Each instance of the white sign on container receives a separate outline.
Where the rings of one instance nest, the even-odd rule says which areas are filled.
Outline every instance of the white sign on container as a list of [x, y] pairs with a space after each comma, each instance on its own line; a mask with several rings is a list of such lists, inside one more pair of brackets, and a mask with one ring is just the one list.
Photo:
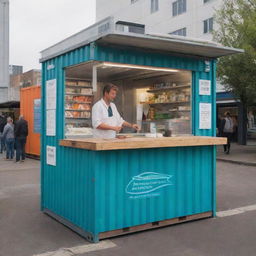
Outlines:
[[211, 129], [212, 124], [211, 126], [212, 115], [211, 113], [212, 105], [211, 103], [200, 103], [199, 108], [199, 129]]
[[209, 80], [199, 80], [199, 95], [211, 95], [211, 81]]
[[51, 146], [47, 146], [46, 151], [47, 151], [46, 154], [46, 161], [48, 165], [56, 166], [56, 147]]
[[56, 136], [56, 110], [47, 110], [46, 113], [46, 136]]
[[52, 79], [54, 80], [50, 80], [46, 81], [46, 107], [47, 111], [49, 109], [56, 109], [56, 79]]

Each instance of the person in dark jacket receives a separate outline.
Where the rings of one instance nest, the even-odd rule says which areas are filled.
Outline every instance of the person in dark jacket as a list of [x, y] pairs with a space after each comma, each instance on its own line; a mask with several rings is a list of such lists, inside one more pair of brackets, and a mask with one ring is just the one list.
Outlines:
[[25, 118], [21, 115], [15, 125], [15, 129], [14, 130], [15, 134], [16, 146], [16, 162], [20, 162], [19, 161], [23, 162], [25, 159], [25, 149], [26, 139], [28, 135], [28, 124], [26, 120], [23, 119]]
[[6, 123], [6, 119], [2, 114], [1, 112], [0, 115], [0, 153], [4, 153], [3, 152], [5, 149], [5, 143], [3, 135], [4, 128], [7, 122]]
[[230, 152], [230, 142], [232, 137], [233, 131], [233, 121], [229, 112], [226, 112], [225, 114], [225, 118], [222, 119], [221, 126], [221, 136], [227, 138], [227, 144], [222, 146], [224, 146], [224, 153], [229, 154]]

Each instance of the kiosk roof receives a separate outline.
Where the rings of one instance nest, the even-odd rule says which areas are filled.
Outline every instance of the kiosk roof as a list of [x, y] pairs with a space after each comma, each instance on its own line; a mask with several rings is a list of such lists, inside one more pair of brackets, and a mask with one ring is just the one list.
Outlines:
[[242, 53], [245, 52], [241, 49], [226, 47], [214, 42], [174, 35], [156, 34], [142, 34], [122, 32], [116, 30], [113, 17], [109, 17], [83, 30], [46, 49], [41, 52], [42, 57], [40, 61], [43, 62], [71, 51], [88, 44], [94, 42], [101, 44], [112, 45], [118, 45], [124, 47], [133, 47], [146, 49], [154, 51], [165, 52], [185, 55], [210, 58], [216, 58], [238, 53]]

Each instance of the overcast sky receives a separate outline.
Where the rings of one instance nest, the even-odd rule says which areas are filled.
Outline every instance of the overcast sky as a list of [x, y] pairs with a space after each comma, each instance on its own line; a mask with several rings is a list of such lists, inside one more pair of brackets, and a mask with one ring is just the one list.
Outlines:
[[40, 68], [39, 60], [40, 56], [40, 51], [87, 27], [95, 22], [95, 0], [10, 0], [10, 64], [15, 65], [20, 65], [24, 66], [24, 72], [35, 68]]

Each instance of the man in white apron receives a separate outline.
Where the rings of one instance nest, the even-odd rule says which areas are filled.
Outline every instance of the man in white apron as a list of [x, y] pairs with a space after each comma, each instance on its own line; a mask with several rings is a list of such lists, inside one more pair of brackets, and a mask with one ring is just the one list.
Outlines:
[[119, 133], [123, 126], [134, 128], [133, 129], [139, 130], [138, 124], [131, 124], [125, 121], [120, 115], [117, 109], [115, 104], [113, 102], [116, 97], [118, 89], [116, 85], [107, 84], [103, 90], [103, 98], [94, 104], [92, 111], [92, 116], [93, 136], [96, 138], [103, 138], [108, 139], [115, 138], [117, 133]]

